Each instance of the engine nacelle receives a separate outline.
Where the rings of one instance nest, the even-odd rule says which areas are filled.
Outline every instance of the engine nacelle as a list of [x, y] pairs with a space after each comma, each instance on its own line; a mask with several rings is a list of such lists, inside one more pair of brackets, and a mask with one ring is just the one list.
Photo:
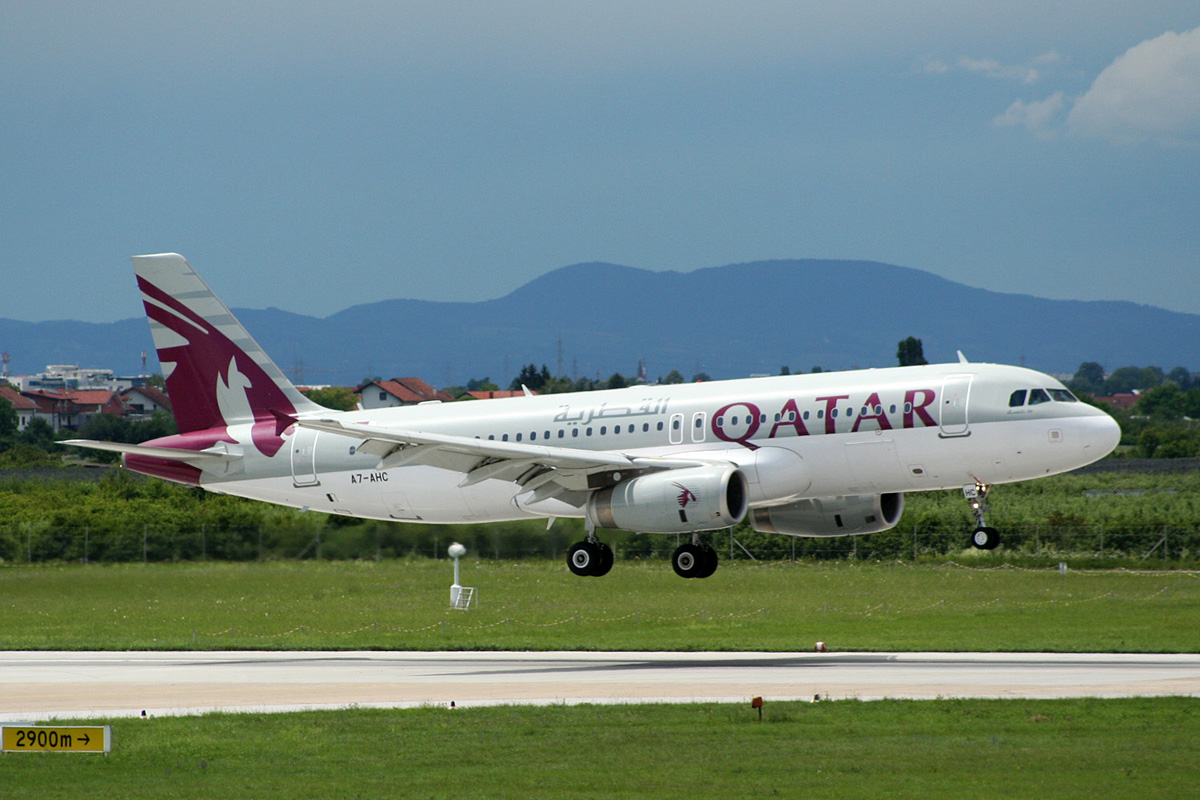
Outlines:
[[882, 532], [894, 527], [900, 519], [904, 504], [904, 496], [898, 492], [880, 495], [854, 495], [808, 499], [780, 506], [755, 508], [750, 515], [750, 524], [755, 531], [805, 537], [825, 537]]
[[654, 533], [688, 533], [730, 527], [744, 519], [748, 505], [748, 486], [746, 477], [736, 466], [729, 465], [666, 470], [637, 477], [597, 491], [587, 500], [586, 515], [596, 527]]

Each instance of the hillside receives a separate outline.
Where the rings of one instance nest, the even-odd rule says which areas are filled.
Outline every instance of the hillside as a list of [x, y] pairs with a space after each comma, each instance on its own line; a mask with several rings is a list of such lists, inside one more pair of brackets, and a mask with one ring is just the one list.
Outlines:
[[[475, 303], [445, 303], [398, 299], [357, 305], [321, 320], [275, 309], [235, 311], [249, 330], [282, 367], [303, 382], [353, 384], [365, 376], [415, 375], [441, 386], [487, 376], [506, 384], [524, 363], [546, 364], [555, 372], [561, 335], [564, 372], [586, 375], [634, 374], [639, 357], [646, 360], [651, 381], [675, 368], [689, 377], [700, 370], [717, 379], [780, 371], [783, 364], [796, 371], [894, 365], [897, 341], [911, 335], [922, 339], [928, 360], [953, 360], [959, 348], [972, 360], [1019, 363], [1048, 372], [1073, 372], [1082, 361], [1098, 361], [1112, 368], [1129, 364], [1200, 368], [1200, 317], [1124, 302], [1059, 301], [971, 288], [922, 271], [873, 262], [798, 260], [756, 262], [682, 272], [656, 272], [602, 263], [576, 264], [549, 272], [501, 298]], [[151, 369], [157, 369], [148, 328], [142, 318], [100, 325], [67, 321], [31, 323], [0, 319], [0, 347], [13, 355], [12, 372], [35, 372], [51, 362], [111, 368], [125, 374], [140, 371], [140, 352], [149, 350]]]

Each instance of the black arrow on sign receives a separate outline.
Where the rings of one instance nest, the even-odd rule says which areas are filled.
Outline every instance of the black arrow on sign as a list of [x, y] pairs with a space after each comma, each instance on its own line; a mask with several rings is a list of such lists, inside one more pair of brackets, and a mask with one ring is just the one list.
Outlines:
[[90, 735], [86, 734], [84, 734], [80, 737], [82, 741], [82, 743], [86, 746], [90, 741]]

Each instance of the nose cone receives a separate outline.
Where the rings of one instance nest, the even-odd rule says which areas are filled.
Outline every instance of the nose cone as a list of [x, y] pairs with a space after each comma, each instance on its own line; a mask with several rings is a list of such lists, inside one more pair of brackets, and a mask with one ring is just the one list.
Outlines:
[[1095, 408], [1096, 414], [1088, 419], [1084, 439], [1084, 447], [1090, 463], [1106, 456], [1112, 452], [1120, 442], [1121, 436], [1121, 430], [1117, 422], [1111, 416]]

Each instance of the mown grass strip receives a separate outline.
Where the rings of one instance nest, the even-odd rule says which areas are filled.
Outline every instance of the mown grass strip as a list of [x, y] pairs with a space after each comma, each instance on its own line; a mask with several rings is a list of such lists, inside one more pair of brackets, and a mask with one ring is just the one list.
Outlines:
[[446, 562], [410, 559], [378, 562], [295, 562], [36, 566], [0, 569], [0, 649], [382, 649], [807, 650], [819, 639], [835, 650], [1123, 652], [1200, 652], [1200, 576], [1186, 572], [1058, 572], [1054, 570], [982, 570], [934, 566], [790, 563], [725, 565], [708, 581], [682, 581], [664, 564], [621, 564], [603, 579], [580, 579], [556, 562], [464, 562], [463, 582], [480, 588], [481, 607], [467, 612], [448, 609], [451, 569]]
[[5, 796], [26, 798], [131, 797], [181, 798], [204, 797], [640, 798], [845, 797], [941, 798], [988, 797], [1086, 798], [1104, 797], [1175, 798], [1192, 796], [1200, 744], [1200, 700], [1175, 698], [1115, 700], [987, 701], [982, 700], [777, 703], [767, 699], [762, 723], [749, 707], [722, 705], [577, 706], [345, 711], [112, 720], [114, 747], [108, 757], [53, 754], [11, 754], [0, 760]]

